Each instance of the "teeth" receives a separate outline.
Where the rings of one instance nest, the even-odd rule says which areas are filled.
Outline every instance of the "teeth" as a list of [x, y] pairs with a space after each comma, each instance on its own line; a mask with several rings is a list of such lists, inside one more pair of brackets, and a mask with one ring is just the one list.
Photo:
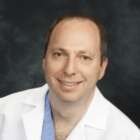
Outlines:
[[62, 81], [60, 82], [66, 85], [74, 85], [78, 83], [67, 83]]

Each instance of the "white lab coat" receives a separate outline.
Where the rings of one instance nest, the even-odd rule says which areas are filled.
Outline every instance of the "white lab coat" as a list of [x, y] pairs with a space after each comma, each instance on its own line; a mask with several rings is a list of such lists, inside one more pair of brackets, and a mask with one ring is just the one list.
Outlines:
[[[45, 96], [48, 90], [47, 84], [40, 88], [32, 89], [13, 94], [0, 99], [0, 140], [41, 140], [42, 129], [44, 114], [44, 110]], [[86, 113], [70, 134], [66, 140], [140, 140], [140, 132], [138, 128], [120, 111], [104, 98], [98, 89], [96, 88], [94, 96], [92, 101]]]

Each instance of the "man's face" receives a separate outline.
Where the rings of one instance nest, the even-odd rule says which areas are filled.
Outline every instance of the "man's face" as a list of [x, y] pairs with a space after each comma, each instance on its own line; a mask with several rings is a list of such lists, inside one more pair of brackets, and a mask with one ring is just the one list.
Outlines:
[[100, 40], [99, 33], [98, 29], [95, 24], [88, 20], [76, 19], [73, 19], [69, 20], [64, 20], [59, 23], [55, 28], [52, 33], [49, 45], [46, 54], [46, 56], [43, 61], [43, 66], [46, 80], [49, 86], [50, 95], [51, 94], [59, 99], [63, 101], [71, 102], [75, 102], [83, 98], [92, 97], [90, 96], [94, 94], [94, 91], [97, 81], [103, 77], [105, 69], [107, 64], [107, 60], [103, 62], [102, 67], [100, 64], [101, 60], [100, 45]]

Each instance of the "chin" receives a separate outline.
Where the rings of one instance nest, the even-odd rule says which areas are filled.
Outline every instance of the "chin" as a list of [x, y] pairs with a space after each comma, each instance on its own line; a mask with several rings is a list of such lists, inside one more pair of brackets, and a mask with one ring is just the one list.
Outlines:
[[64, 93], [60, 92], [62, 93], [58, 95], [61, 101], [66, 102], [72, 102], [70, 103], [78, 101], [80, 99], [80, 95], [76, 95], [75, 93]]

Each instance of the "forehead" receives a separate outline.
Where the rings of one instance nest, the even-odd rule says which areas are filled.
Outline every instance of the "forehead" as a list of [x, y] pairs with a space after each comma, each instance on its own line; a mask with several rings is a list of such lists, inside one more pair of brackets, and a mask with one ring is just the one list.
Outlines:
[[78, 44], [78, 45], [82, 44], [86, 44], [86, 46], [97, 45], [95, 46], [100, 46], [100, 37], [98, 28], [96, 24], [91, 21], [87, 19], [73, 18], [75, 19], [67, 19], [63, 20], [57, 24], [52, 33], [50, 40], [50, 44], [57, 44], [59, 43], [65, 45], [66, 43], [69, 44]]

